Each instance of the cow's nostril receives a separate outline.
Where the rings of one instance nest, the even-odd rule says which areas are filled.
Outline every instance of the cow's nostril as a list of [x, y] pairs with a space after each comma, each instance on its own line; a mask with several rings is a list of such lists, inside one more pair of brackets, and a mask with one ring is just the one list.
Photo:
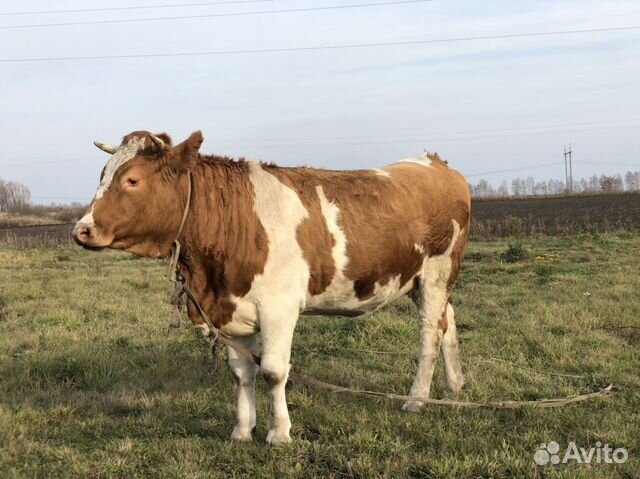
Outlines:
[[74, 229], [73, 236], [74, 240], [79, 244], [83, 244], [87, 242], [91, 237], [91, 227], [87, 225], [79, 225]]

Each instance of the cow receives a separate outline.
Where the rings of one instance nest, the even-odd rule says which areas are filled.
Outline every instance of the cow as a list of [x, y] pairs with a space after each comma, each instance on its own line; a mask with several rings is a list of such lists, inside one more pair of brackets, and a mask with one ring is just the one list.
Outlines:
[[[417, 304], [419, 320], [419, 367], [409, 395], [417, 399], [405, 402], [403, 410], [419, 412], [430, 392], [432, 377], [440, 350], [443, 354], [447, 389], [454, 395], [464, 386], [454, 314], [449, 298], [461, 266], [470, 226], [470, 196], [466, 179], [435, 154], [428, 153], [381, 168], [345, 171], [284, 167], [249, 160], [200, 154], [203, 135], [198, 130], [176, 146], [168, 135], [136, 131], [125, 136], [118, 147], [95, 143], [98, 147], [112, 155], [104, 167], [96, 193], [85, 216], [76, 223], [72, 237], [82, 247], [92, 250], [111, 248], [150, 258], [167, 258], [176, 239], [181, 243], [180, 271], [198, 301], [215, 326], [247, 350], [257, 354], [257, 333], [262, 335], [262, 360], [259, 366], [230, 347], [227, 360], [237, 383], [237, 422], [230, 437], [237, 441], [251, 441], [256, 425], [255, 380], [258, 369], [266, 381], [272, 398], [272, 416], [266, 440], [269, 444], [289, 443], [291, 425], [285, 395], [294, 329], [300, 315], [364, 315], [377, 310], [406, 294]], [[186, 308], [189, 319], [207, 335], [212, 334], [192, 303]]]

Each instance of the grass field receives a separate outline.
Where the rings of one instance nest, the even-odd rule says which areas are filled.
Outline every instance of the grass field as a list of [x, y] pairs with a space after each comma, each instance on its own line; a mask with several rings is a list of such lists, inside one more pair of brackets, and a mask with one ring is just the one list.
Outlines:
[[[70, 478], [351, 477], [436, 478], [463, 477], [540, 477], [548, 478], [639, 477], [640, 385], [640, 233], [524, 239], [526, 257], [514, 263], [505, 262], [508, 241], [471, 242], [465, 266], [453, 297], [460, 335], [463, 365], [468, 383], [459, 398], [476, 401], [557, 397], [595, 390], [613, 382], [616, 391], [611, 397], [552, 410], [501, 411], [429, 408], [420, 414], [402, 413], [399, 403], [323, 393], [293, 385], [287, 389], [295, 443], [284, 447], [268, 447], [265, 443], [269, 402], [265, 385], [259, 380], [257, 438], [252, 444], [238, 444], [228, 441], [234, 423], [234, 382], [225, 365], [213, 373], [209, 352], [199, 333], [187, 324], [166, 337], [169, 285], [162, 277], [164, 264], [112, 252], [90, 253], [66, 246], [36, 249], [0, 246], [0, 478]], [[404, 299], [367, 318], [302, 318], [294, 342], [293, 367], [325, 380], [351, 386], [400, 393], [408, 392], [416, 368], [418, 335], [414, 306]], [[587, 449], [599, 442], [628, 449], [630, 458], [625, 464], [535, 466], [533, 455], [540, 443], [554, 441], [565, 447], [570, 440]], [[432, 396], [443, 397], [443, 371], [437, 368]], [[362, 350], [390, 352], [386, 354], [366, 353]]]

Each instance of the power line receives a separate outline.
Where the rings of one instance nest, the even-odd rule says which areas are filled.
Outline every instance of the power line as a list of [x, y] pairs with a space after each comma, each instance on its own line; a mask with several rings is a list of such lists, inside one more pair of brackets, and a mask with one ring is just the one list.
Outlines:
[[[501, 128], [474, 130], [459, 131], [451, 133], [453, 135], [461, 135], [491, 133], [509, 132], [527, 130], [537, 130], [553, 128], [568, 128], [592, 125], [598, 125], [595, 129], [626, 128], [639, 126], [636, 124], [640, 122], [640, 118], [633, 118], [626, 120], [596, 121], [539, 125], [533, 125], [521, 127]], [[381, 138], [381, 135], [361, 135], [357, 136], [330, 136], [307, 138], [296, 138], [303, 141], [332, 140], [353, 140], [358, 139]], [[255, 138], [248, 139], [246, 138], [224, 139], [218, 138], [208, 138], [209, 141], [213, 141], [217, 144], [224, 143], [236, 143], [254, 140]], [[429, 128], [429, 125], [426, 126], [414, 125], [415, 128]], [[531, 132], [531, 134], [545, 134], [548, 132]], [[610, 124], [612, 123], [624, 123], [620, 125]], [[429, 141], [440, 141], [437, 139], [430, 139]], [[416, 141], [425, 141], [423, 138]], [[570, 130], [573, 131], [584, 131], [582, 130]]]
[[[430, 138], [410, 138], [376, 141], [325, 143], [303, 143], [259, 144], [245, 144], [243, 139], [227, 140], [211, 138], [207, 141], [219, 144], [232, 142], [239, 143], [245, 148], [294, 148], [340, 146], [359, 146], [389, 144], [416, 143], [423, 143], [474, 140], [503, 138], [507, 137], [536, 136], [554, 134], [584, 132], [625, 128], [637, 128], [637, 123], [617, 125], [605, 125], [597, 127], [577, 129], [560, 129], [541, 131], [522, 132], [521, 130], [565, 127], [598, 124], [604, 122], [580, 122], [573, 124], [558, 124], [539, 127], [521, 127], [487, 130], [476, 130], [457, 132], [462, 135], [476, 135], [485, 133], [519, 131], [518, 133], [511, 133], [491, 135]], [[0, 163], [0, 167], [16, 167], [47, 164], [52, 164], [81, 161], [101, 161], [101, 158], [84, 156], [53, 160], [31, 160], [9, 163]], [[357, 136], [343, 136], [341, 137], [328, 137], [311, 139], [309, 140], [326, 139], [340, 139], [344, 140], [366, 138]], [[579, 164], [602, 164], [604, 163], [584, 162]], [[617, 166], [635, 166], [631, 164], [617, 164]]]
[[408, 41], [350, 44], [319, 46], [242, 50], [225, 50], [198, 52], [161, 53], [93, 56], [22, 58], [12, 59], [0, 59], [0, 63], [16, 63], [33, 62], [98, 60], [173, 57], [187, 57], [221, 55], [279, 53], [303, 52], [312, 51], [367, 48], [394, 46], [404, 46], [460, 42], [531, 37], [536, 37], [609, 32], [639, 30], [640, 26], [627, 26], [606, 28], [527, 33], [465, 37], [453, 37], [437, 39]]
[[253, 15], [263, 15], [289, 13], [295, 13], [317, 11], [333, 10], [396, 5], [406, 4], [425, 3], [434, 0], [401, 0], [392, 2], [386, 1], [382, 2], [359, 4], [340, 5], [316, 7], [274, 10], [268, 10], [245, 12], [239, 12], [175, 16], [111, 20], [105, 20], [66, 22], [42, 24], [27, 24], [19, 25], [1, 26], [0, 30], [6, 30], [49, 27], [56, 27], [86, 25], [129, 23], [156, 21], [181, 20], [207, 18], [244, 16]]
[[554, 162], [552, 163], [533, 165], [522, 167], [490, 171], [481, 173], [467, 174], [464, 175], [466, 178], [490, 175], [509, 172], [521, 171], [539, 168], [553, 166], [558, 166], [561, 164], [558, 162]]
[[1, 12], [0, 16], [16, 16], [29, 15], [52, 14], [85, 13], [113, 11], [139, 10], [144, 9], [158, 9], [167, 8], [190, 7], [211, 6], [233, 4], [247, 4], [273, 2], [277, 0], [230, 0], [228, 1], [196, 3], [189, 3], [139, 6], [113, 7], [82, 9], [36, 11], [10, 12]]
[[317, 143], [292, 143], [252, 145], [243, 144], [242, 146], [248, 148], [287, 148], [337, 146], [356, 146], [373, 145], [396, 144], [414, 142], [419, 142], [423, 143], [432, 142], [439, 142], [493, 139], [511, 137], [534, 136], [564, 133], [574, 133], [585, 132], [623, 128], [635, 128], [639, 125], [620, 125], [618, 126], [607, 126], [591, 128], [556, 130], [503, 134], [494, 135], [472, 136], [445, 137], [435, 138], [410, 138], [389, 140], [362, 142]]

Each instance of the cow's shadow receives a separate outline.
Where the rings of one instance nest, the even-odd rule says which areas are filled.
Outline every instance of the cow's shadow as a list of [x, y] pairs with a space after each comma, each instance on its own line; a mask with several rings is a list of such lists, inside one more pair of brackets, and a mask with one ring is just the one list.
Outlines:
[[125, 337], [104, 341], [79, 340], [71, 342], [64, 348], [59, 347], [36, 350], [16, 348], [0, 364], [3, 389], [0, 393], [0, 407], [5, 407], [19, 415], [27, 410], [47, 420], [57, 416], [64, 429], [72, 429], [76, 433], [86, 430], [86, 423], [120, 431], [114, 435], [132, 437], [147, 435], [150, 429], [162, 434], [191, 436], [196, 435], [227, 440], [233, 424], [235, 402], [234, 381], [222, 356], [216, 369], [209, 348], [196, 331], [180, 332], [168, 337], [161, 333], [156, 338], [139, 341]]

